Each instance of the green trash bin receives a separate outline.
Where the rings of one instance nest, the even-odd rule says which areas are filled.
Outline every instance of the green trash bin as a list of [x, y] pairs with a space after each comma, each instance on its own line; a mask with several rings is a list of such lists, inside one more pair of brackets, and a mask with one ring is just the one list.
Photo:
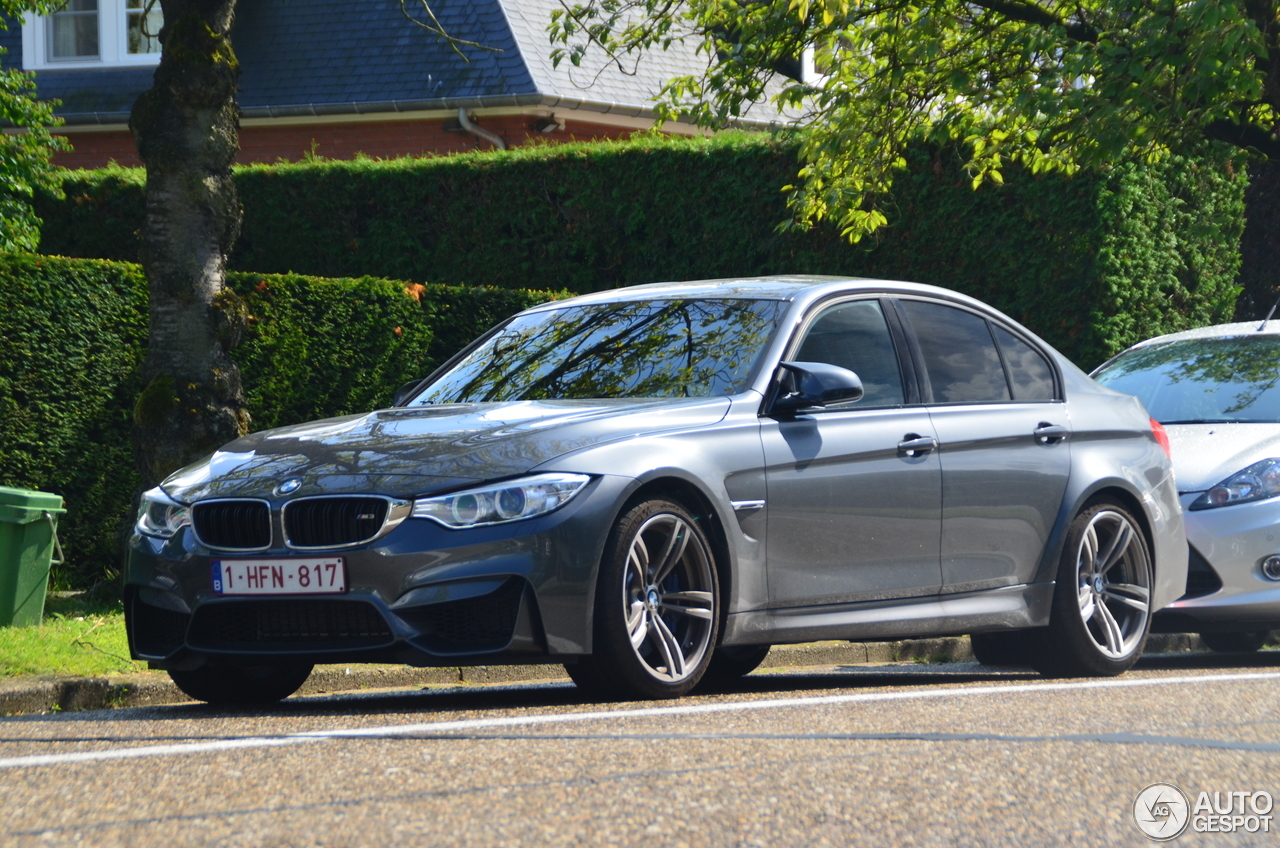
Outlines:
[[36, 625], [41, 623], [53, 554], [57, 551], [58, 563], [62, 563], [62, 554], [56, 533], [57, 516], [64, 512], [60, 495], [42, 492], [0, 487], [0, 626], [23, 626]]

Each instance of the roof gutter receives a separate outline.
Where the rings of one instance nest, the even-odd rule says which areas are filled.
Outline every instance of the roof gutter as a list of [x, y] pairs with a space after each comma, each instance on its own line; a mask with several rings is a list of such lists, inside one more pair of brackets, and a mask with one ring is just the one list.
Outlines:
[[[241, 108], [241, 118], [246, 119], [348, 115], [368, 115], [465, 109], [470, 110], [489, 108], [543, 106], [586, 113], [612, 114], [630, 117], [653, 119], [654, 111], [651, 107], [615, 102], [561, 97], [552, 95], [528, 94], [468, 98], [402, 101], [314, 103], [277, 106], [250, 106]], [[102, 125], [128, 124], [129, 111], [112, 113], [59, 113], [68, 125]], [[759, 119], [741, 118], [731, 123], [736, 127], [746, 129], [769, 129], [785, 123], [785, 119]]]

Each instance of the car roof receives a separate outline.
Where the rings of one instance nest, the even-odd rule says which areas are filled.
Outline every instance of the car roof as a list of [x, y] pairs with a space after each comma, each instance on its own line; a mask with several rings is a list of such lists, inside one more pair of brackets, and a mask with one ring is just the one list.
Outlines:
[[1214, 325], [1177, 332], [1148, 339], [1131, 346], [1129, 350], [1187, 340], [1242, 337], [1280, 336], [1280, 318], [1264, 322], [1255, 321]]
[[652, 283], [607, 290], [542, 304], [527, 311], [559, 308], [567, 304], [578, 305], [652, 299], [693, 298], [722, 298], [794, 301], [818, 299], [829, 294], [849, 291], [888, 292], [940, 296], [990, 310], [989, 306], [958, 292], [930, 285], [900, 281], [846, 276], [816, 275], [776, 275], [756, 277], [737, 277], [697, 281]]

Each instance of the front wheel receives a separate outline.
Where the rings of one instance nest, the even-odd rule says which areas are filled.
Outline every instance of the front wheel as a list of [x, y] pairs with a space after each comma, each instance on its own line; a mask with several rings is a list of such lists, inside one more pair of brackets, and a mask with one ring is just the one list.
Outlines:
[[610, 535], [600, 567], [595, 606], [593, 653], [568, 669], [573, 680], [581, 687], [614, 697], [671, 698], [683, 696], [701, 679], [711, 658], [719, 621], [719, 588], [712, 550], [696, 521], [683, 506], [666, 500], [649, 500], [629, 509], [619, 520]]
[[1051, 676], [1117, 676], [1132, 667], [1140, 656], [1150, 628], [1153, 573], [1147, 543], [1141, 527], [1123, 506], [1110, 500], [1100, 500], [1084, 508], [1070, 524], [1059, 569], [1048, 630], [1043, 633], [1043, 642], [1031, 660], [1039, 672]]
[[237, 706], [264, 705], [280, 701], [297, 691], [307, 679], [314, 666], [310, 663], [284, 661], [246, 665], [211, 660], [198, 668], [190, 670], [169, 670], [169, 675], [175, 684], [191, 698], [216, 705]]

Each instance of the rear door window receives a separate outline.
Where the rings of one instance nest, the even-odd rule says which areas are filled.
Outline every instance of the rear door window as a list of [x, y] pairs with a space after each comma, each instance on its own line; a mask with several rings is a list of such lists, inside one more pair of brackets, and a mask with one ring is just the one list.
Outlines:
[[932, 302], [902, 299], [901, 304], [909, 319], [919, 346], [935, 403], [975, 403], [1008, 401], [1012, 398], [999, 352], [987, 321], [982, 317], [964, 310]]

